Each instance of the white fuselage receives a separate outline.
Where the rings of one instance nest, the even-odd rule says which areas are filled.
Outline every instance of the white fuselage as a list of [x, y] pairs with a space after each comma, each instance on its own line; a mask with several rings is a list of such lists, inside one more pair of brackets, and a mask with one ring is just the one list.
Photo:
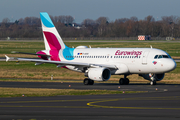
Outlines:
[[[62, 51], [60, 51], [60, 57], [62, 61], [68, 61], [85, 63], [94, 64], [103, 64], [114, 65], [118, 68], [115, 70], [111, 70], [111, 74], [126, 74], [124, 73], [133, 74], [152, 73], [163, 73], [168, 72], [174, 69], [175, 69], [176, 65], [175, 61], [165, 52], [161, 50], [152, 48], [82, 48], [84, 49], [79, 48], [75, 48], [73, 52], [73, 54], [64, 56], [63, 58]], [[81, 72], [82, 70], [76, 66], [65, 66], [70, 69]], [[160, 58], [156, 58], [154, 57], [158, 55], [164, 55], [164, 57]], [[71, 60], [66, 60], [69, 59]]]

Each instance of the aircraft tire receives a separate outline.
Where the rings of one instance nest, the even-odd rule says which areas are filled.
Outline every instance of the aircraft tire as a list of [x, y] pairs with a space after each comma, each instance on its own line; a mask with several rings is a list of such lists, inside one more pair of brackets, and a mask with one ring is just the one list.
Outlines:
[[125, 84], [128, 85], [129, 83], [129, 79], [127, 77], [125, 80]]
[[150, 85], [156, 85], [156, 81], [152, 81], [151, 80]]
[[94, 81], [89, 79], [89, 85], [93, 85], [94, 83]]
[[83, 83], [85, 84], [83, 85], [93, 85], [94, 83], [94, 81], [87, 78], [85, 78]]
[[83, 85], [89, 85], [89, 79], [85, 78], [83, 83], [85, 84]]
[[156, 85], [156, 81], [153, 81], [153, 85]]
[[119, 83], [120, 85], [124, 85], [125, 83], [125, 82], [124, 78], [120, 78]]

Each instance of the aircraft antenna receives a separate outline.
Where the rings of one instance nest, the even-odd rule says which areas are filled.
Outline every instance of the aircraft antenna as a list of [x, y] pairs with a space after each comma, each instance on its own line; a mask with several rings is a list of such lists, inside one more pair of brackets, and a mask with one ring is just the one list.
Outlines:
[[151, 50], [152, 49], [152, 45], [150, 45]]

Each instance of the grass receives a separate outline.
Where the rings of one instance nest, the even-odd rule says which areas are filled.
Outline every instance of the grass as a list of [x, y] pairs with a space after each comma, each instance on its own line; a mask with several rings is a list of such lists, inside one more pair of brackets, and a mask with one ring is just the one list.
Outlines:
[[[81, 80], [80, 82], [82, 82], [84, 78], [84, 73], [75, 72], [73, 71], [62, 68], [57, 68], [56, 65], [52, 64], [44, 64], [37, 66], [35, 66], [33, 62], [21, 62], [17, 64], [16, 62], [11, 61], [7, 62], [3, 61], [0, 61], [0, 75], [1, 81], [5, 81], [7, 80], [3, 78], [16, 78], [11, 80], [14, 81], [27, 81], [25, 80], [26, 78], [28, 82], [30, 79], [34, 79], [36, 81], [45, 81], [50, 80], [51, 82], [51, 75], [53, 75], [53, 79], [57, 82], [57, 81], [61, 82], [63, 80], [70, 80], [75, 82]], [[179, 75], [180, 69], [180, 63], [177, 63], [177, 67], [175, 70], [165, 74], [165, 78], [162, 80], [165, 81], [172, 80], [177, 82], [180, 83], [180, 73]], [[130, 82], [149, 82], [141, 77], [135, 74], [136, 75], [131, 75], [127, 77], [130, 79]], [[107, 82], [118, 82], [119, 78], [124, 77], [122, 76], [116, 75], [112, 75], [109, 81]], [[17, 79], [20, 78], [20, 80]]]
[[[66, 45], [70, 47], [76, 47], [80, 45], [82, 45], [89, 46], [89, 44], [92, 48], [101, 47], [107, 47], [112, 48], [110, 47], [116, 48], [135, 47], [135, 48], [139, 47], [140, 48], [145, 48], [145, 47], [149, 48], [151, 44], [153, 48], [157, 48], [166, 51], [172, 56], [180, 57], [180, 42], [153, 42], [145, 41], [133, 42], [127, 41], [129, 42], [65, 42]], [[0, 41], [0, 57], [4, 57], [5, 54], [9, 54], [12, 52], [10, 51], [15, 51], [26, 52], [35, 53], [41, 50], [45, 50], [43, 41], [25, 42], [10, 42]]]
[[[0, 87], [0, 97], [22, 97], [24, 94], [24, 97], [28, 97], [41, 96], [50, 96], [67, 95], [98, 95], [102, 94], [100, 95], [107, 94], [122, 94], [123, 92], [124, 91], [112, 90], [85, 90], [69, 89], [51, 89], [35, 88], [4, 88]], [[144, 91], [127, 91], [124, 93], [142, 93], [146, 91]]]
[[[35, 66], [33, 62], [21, 62], [17, 64], [16, 62], [11, 61], [7, 62], [3, 61], [0, 61], [0, 77], [2, 81], [5, 78], [16, 78], [11, 80], [13, 81], [17, 81], [18, 78], [22, 79], [38, 79], [42, 81], [43, 80], [49, 80], [51, 79], [51, 75], [53, 75], [53, 78], [55, 81], [60, 80], [58, 81], [67, 80], [75, 80], [73, 81], [81, 80], [81, 83], [84, 78], [84, 73], [75, 72], [73, 71], [62, 68], [57, 68], [56, 65], [52, 64], [44, 64], [37, 66]], [[179, 75], [180, 69], [180, 63], [177, 63], [177, 67], [175, 70], [165, 74], [165, 79], [164, 77], [163, 81], [172, 80], [177, 82], [180, 81], [180, 73]], [[135, 74], [136, 75], [132, 75], [128, 76], [131, 82], [149, 82], [147, 81]], [[119, 78], [124, 77], [122, 76], [116, 75], [112, 75], [109, 82], [114, 81], [118, 82]], [[28, 81], [30, 80], [26, 80]], [[37, 81], [39, 80], [35, 80]]]

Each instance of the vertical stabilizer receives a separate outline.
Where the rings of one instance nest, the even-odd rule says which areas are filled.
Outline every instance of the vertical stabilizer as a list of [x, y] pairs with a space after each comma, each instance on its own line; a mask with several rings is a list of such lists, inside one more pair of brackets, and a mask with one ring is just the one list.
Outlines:
[[43, 12], [41, 12], [40, 15], [42, 27], [44, 41], [45, 45], [45, 49], [48, 50], [57, 50], [64, 49], [66, 47], [59, 34], [53, 23], [48, 14], [49, 13]]

